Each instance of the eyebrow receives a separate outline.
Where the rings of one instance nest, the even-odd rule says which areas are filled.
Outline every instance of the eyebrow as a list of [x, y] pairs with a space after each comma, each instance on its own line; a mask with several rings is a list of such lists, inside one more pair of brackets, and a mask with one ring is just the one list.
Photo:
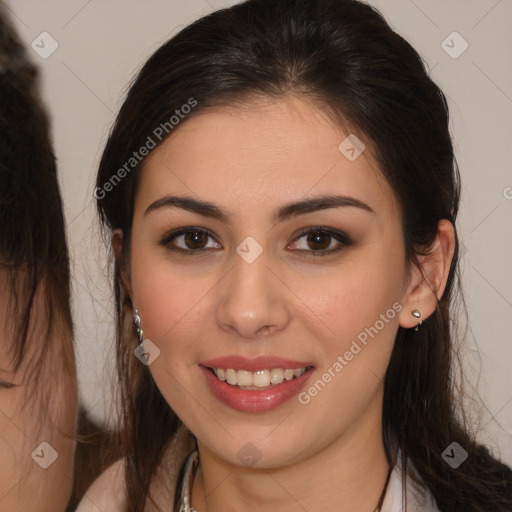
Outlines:
[[[341, 195], [323, 195], [318, 197], [294, 202], [290, 202], [285, 204], [274, 211], [271, 217], [271, 221], [274, 225], [280, 222], [305, 214], [326, 209], [344, 207], [354, 207], [370, 213], [376, 213], [369, 205], [358, 199], [349, 196]], [[199, 200], [189, 197], [172, 196], [168, 195], [155, 201], [146, 208], [144, 215], [145, 216], [151, 212], [162, 209], [178, 208], [221, 221], [226, 224], [230, 224], [230, 216], [227, 211], [211, 202]]]

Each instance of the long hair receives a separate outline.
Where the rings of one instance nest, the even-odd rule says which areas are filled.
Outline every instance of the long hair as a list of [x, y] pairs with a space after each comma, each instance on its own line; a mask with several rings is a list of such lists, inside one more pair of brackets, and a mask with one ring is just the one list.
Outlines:
[[[407, 262], [417, 266], [419, 254], [427, 254], [436, 236], [439, 220], [446, 219], [455, 225], [459, 207], [460, 181], [449, 131], [449, 112], [444, 94], [430, 78], [421, 56], [400, 36], [394, 32], [375, 8], [356, 0], [252, 0], [211, 13], [180, 31], [151, 56], [131, 85], [106, 144], [99, 167], [95, 193], [100, 219], [107, 229], [122, 229], [124, 236], [122, 260], [115, 267], [114, 279], [117, 310], [117, 354], [121, 396], [123, 454], [126, 458], [127, 511], [142, 512], [150, 497], [151, 483], [166, 448], [180, 429], [181, 423], [161, 395], [148, 370], [132, 356], [136, 343], [130, 316], [133, 307], [123, 282], [123, 273], [129, 263], [128, 251], [136, 187], [144, 161], [126, 166], [135, 150], [147, 144], [149, 136], [158, 144], [173, 134], [172, 118], [180, 108], [189, 118], [209, 107], [245, 101], [255, 94], [278, 98], [292, 92], [316, 103], [339, 123], [369, 141], [376, 158], [400, 205]], [[391, 460], [396, 447], [401, 450], [404, 493], [407, 478], [429, 489], [442, 512], [512, 511], [512, 470], [494, 458], [486, 447], [477, 443], [468, 426], [458, 398], [455, 373], [457, 354], [450, 316], [455, 293], [460, 291], [458, 236], [444, 295], [437, 301], [436, 312], [424, 321], [419, 331], [399, 328], [385, 379], [382, 430], [387, 456]], [[470, 454], [466, 461], [454, 471], [440, 455], [454, 441]], [[194, 109], [181, 108], [194, 103]]]
[[[62, 415], [67, 415], [76, 405], [76, 373], [72, 341], [73, 327], [70, 304], [70, 270], [62, 203], [57, 177], [57, 170], [50, 137], [50, 127], [38, 90], [38, 71], [28, 58], [3, 6], [0, 6], [0, 265], [1, 290], [5, 332], [1, 333], [6, 355], [1, 362], [2, 368], [8, 367], [14, 372], [24, 367], [26, 395], [22, 407], [34, 412], [34, 424], [40, 428], [48, 425], [54, 433]], [[73, 440], [74, 431], [61, 433]], [[62, 391], [71, 401], [61, 401]]]

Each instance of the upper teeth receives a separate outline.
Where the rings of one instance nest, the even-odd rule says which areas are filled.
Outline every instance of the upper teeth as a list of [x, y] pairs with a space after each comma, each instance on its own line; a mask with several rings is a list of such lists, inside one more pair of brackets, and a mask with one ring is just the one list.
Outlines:
[[305, 367], [294, 369], [287, 369], [275, 368], [270, 370], [266, 369], [253, 372], [245, 370], [241, 370], [217, 368], [212, 369], [216, 376], [222, 381], [227, 381], [228, 384], [235, 385], [242, 387], [255, 387], [260, 388], [267, 387], [271, 385], [281, 384], [285, 380], [290, 381], [295, 377], [300, 377], [306, 371]]

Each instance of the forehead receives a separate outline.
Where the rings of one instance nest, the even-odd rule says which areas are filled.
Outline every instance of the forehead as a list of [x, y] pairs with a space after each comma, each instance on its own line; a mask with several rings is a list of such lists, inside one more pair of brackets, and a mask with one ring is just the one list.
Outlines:
[[159, 146], [146, 159], [137, 195], [139, 202], [148, 203], [166, 194], [196, 195], [201, 198], [228, 204], [234, 203], [260, 208], [312, 195], [336, 192], [354, 196], [370, 204], [375, 211], [396, 210], [394, 196], [367, 147], [356, 159], [348, 158], [344, 148], [354, 140], [322, 111], [299, 97], [289, 96], [278, 99], [259, 99], [240, 104], [225, 105], [199, 111], [185, 121]]

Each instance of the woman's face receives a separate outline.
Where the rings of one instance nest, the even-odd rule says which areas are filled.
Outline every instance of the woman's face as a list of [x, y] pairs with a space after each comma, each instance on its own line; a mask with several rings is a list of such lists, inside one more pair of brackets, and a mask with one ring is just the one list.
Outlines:
[[[152, 375], [168, 403], [206, 449], [229, 463], [277, 467], [315, 455], [334, 443], [356, 446], [370, 438], [379, 439], [384, 378], [409, 286], [399, 208], [390, 189], [370, 157], [368, 148], [358, 155], [362, 148], [304, 100], [290, 96], [283, 99], [247, 103], [244, 107], [227, 107], [198, 113], [179, 126], [170, 138], [148, 156], [136, 197], [131, 242], [130, 286], [133, 303], [139, 311]], [[326, 196], [341, 198], [324, 205]], [[189, 198], [181, 206], [173, 198]]]

